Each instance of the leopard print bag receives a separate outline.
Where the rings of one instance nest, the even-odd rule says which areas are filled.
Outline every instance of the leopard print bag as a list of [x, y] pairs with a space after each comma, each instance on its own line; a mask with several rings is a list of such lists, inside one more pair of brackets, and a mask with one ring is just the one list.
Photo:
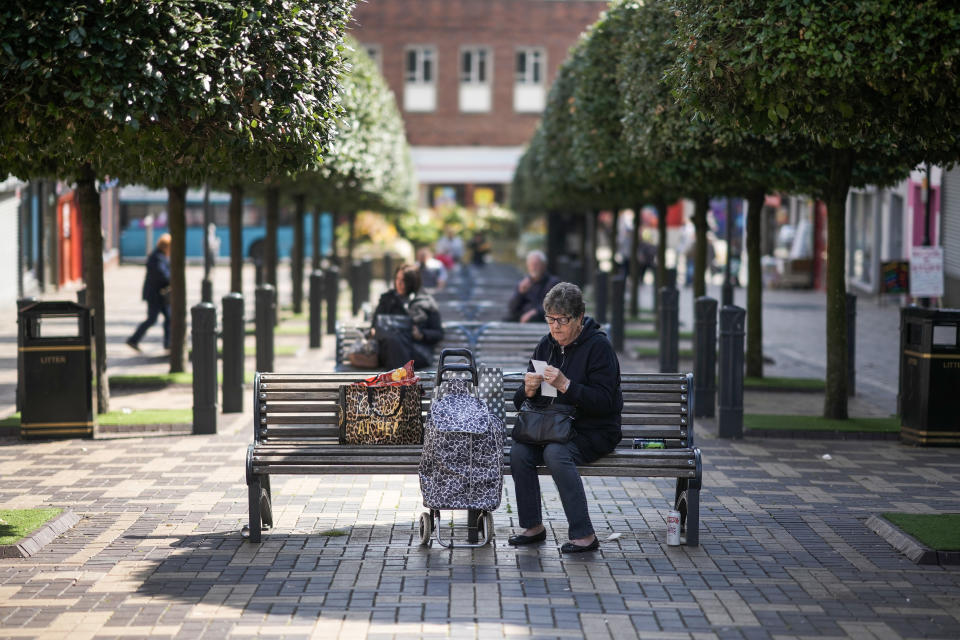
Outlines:
[[483, 401], [479, 399], [470, 380], [453, 379], [442, 382], [439, 399], [433, 401], [425, 426], [424, 443], [419, 472], [424, 505], [431, 509], [474, 509], [491, 511], [499, 507], [502, 491], [502, 472], [505, 431], [503, 421], [491, 412]]
[[423, 440], [423, 424], [421, 410], [422, 387], [418, 384], [371, 386], [353, 384], [339, 386], [339, 440], [341, 444], [371, 444], [394, 445], [421, 444]]

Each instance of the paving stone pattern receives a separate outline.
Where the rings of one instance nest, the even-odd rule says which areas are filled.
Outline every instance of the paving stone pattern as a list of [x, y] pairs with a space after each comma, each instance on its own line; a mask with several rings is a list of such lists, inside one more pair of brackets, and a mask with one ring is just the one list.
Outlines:
[[[495, 514], [495, 545], [475, 550], [419, 547], [414, 522], [421, 508], [417, 476], [274, 477], [276, 527], [254, 546], [239, 536], [248, 511], [243, 462], [253, 422], [249, 405], [244, 414], [224, 415], [219, 435], [32, 442], [0, 439], [0, 508], [59, 506], [72, 508], [83, 520], [30, 558], [0, 560], [0, 638], [364, 638], [780, 638], [960, 638], [960, 567], [917, 566], [865, 526], [867, 518], [882, 511], [960, 512], [960, 460], [957, 449], [913, 449], [894, 442], [791, 440], [721, 441], [709, 420], [695, 427], [704, 458], [700, 548], [667, 547], [665, 518], [674, 489], [668, 480], [586, 478], [594, 524], [601, 538], [622, 534], [595, 553], [563, 558], [557, 548], [567, 539], [565, 518], [551, 480], [543, 480], [548, 543], [536, 548], [511, 549], [505, 540], [517, 527], [512, 479], [506, 478], [503, 504]], [[776, 292], [768, 298], [766, 343], [776, 362], [769, 375], [822, 375], [822, 347], [816, 340], [823, 293]], [[896, 311], [862, 303], [858, 317], [858, 367], [865, 367], [851, 413], [887, 415], [895, 409]], [[143, 267], [121, 267], [108, 272], [108, 355], [112, 373], [165, 371], [158, 327], [148, 333], [144, 354], [133, 354], [122, 342], [144, 315], [138, 293]], [[12, 411], [16, 341], [14, 312], [0, 309], [0, 353], [10, 366], [0, 371], [0, 404]], [[306, 350], [306, 336], [277, 338], [303, 347], [294, 358], [277, 358], [278, 371], [330, 370], [334, 340], [325, 335], [321, 351]], [[191, 406], [189, 389], [114, 394], [114, 408]], [[786, 413], [818, 413], [821, 400], [808, 394], [766, 394], [766, 405]], [[188, 268], [191, 305], [199, 298], [199, 269]], [[217, 268], [216, 299], [225, 291], [226, 270]], [[281, 273], [281, 301], [288, 300], [289, 277]]]
[[917, 566], [864, 526], [868, 516], [886, 510], [919, 512], [960, 511], [960, 461], [952, 449], [919, 450], [892, 443], [792, 441], [730, 442], [713, 438], [706, 423], [700, 428], [705, 467], [700, 548], [667, 547], [665, 518], [673, 488], [668, 480], [586, 478], [594, 523], [601, 538], [621, 533], [597, 553], [563, 558], [557, 548], [566, 538], [565, 518], [552, 482], [544, 479], [548, 542], [538, 548], [511, 549], [505, 539], [517, 527], [512, 480], [506, 480], [504, 502], [495, 514], [495, 545], [477, 550], [419, 547], [413, 521], [421, 508], [417, 476], [274, 477], [276, 528], [257, 546], [242, 540], [239, 531], [248, 511], [242, 464], [249, 437], [249, 415], [231, 416], [218, 436], [28, 443], [5, 440], [0, 448], [0, 509], [47, 504], [74, 508], [83, 521], [29, 559], [0, 560], [0, 637], [126, 638], [135, 637], [404, 638], [408, 637], [663, 638], [956, 638], [960, 614], [960, 568]]

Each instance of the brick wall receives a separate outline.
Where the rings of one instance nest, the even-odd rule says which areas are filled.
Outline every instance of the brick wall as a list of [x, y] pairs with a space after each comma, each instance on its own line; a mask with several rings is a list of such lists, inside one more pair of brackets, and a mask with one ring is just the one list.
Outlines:
[[[401, 110], [403, 106], [404, 49], [409, 45], [434, 45], [437, 53], [436, 68], [437, 107], [434, 112], [420, 113], [403, 112], [410, 144], [417, 146], [477, 145], [490, 146], [517, 146], [525, 144], [533, 133], [541, 114], [514, 112], [513, 100], [515, 52], [519, 46], [544, 47], [547, 52], [547, 88], [568, 50], [585, 28], [594, 22], [608, 3], [599, 1], [535, 0], [370, 0], [356, 5], [352, 34], [363, 44], [380, 46], [383, 73], [394, 92]], [[492, 50], [492, 110], [478, 114], [460, 112], [458, 101], [460, 47], [466, 45], [486, 46]]]

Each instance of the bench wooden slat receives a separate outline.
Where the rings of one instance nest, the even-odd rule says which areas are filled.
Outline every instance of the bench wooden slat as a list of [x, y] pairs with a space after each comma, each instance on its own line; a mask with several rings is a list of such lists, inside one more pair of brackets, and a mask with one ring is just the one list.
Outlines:
[[[356, 466], [344, 465], [334, 465], [317, 467], [313, 465], [269, 466], [261, 466], [253, 465], [253, 473], [262, 474], [268, 471], [270, 475], [308, 475], [312, 474], [335, 475], [413, 475], [417, 474], [417, 466], [393, 465], [379, 465], [361, 469]], [[696, 472], [692, 469], [679, 472], [671, 469], [645, 468], [642, 474], [638, 474], [636, 469], [631, 467], [614, 467], [595, 465], [583, 465], [578, 468], [580, 476], [639, 477], [696, 478]], [[547, 476], [551, 473], [545, 468], [538, 468], [539, 475]], [[504, 472], [509, 474], [509, 468], [505, 468]]]

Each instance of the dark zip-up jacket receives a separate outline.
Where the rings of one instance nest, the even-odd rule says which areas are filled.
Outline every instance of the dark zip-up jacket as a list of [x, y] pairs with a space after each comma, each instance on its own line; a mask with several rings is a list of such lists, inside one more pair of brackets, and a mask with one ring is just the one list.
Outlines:
[[[619, 362], [607, 335], [593, 318], [585, 317], [583, 330], [573, 342], [562, 348], [550, 334], [543, 337], [535, 348], [532, 359], [543, 360], [561, 370], [570, 381], [566, 394], [559, 392], [555, 402], [576, 406], [575, 433], [573, 440], [588, 463], [613, 451], [621, 439], [621, 415], [623, 407], [623, 396], [621, 388]], [[518, 410], [526, 398], [522, 383], [514, 395], [514, 404]], [[531, 363], [527, 371], [534, 371]], [[534, 398], [541, 397], [539, 390]]]

